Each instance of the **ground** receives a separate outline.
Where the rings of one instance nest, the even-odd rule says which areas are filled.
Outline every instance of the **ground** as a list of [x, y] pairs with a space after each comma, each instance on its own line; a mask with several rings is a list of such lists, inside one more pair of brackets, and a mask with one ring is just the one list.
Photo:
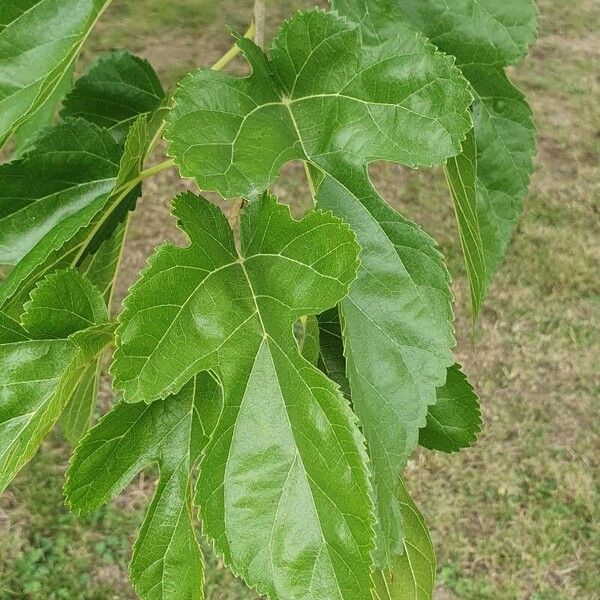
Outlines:
[[[418, 221], [439, 240], [455, 279], [458, 355], [481, 397], [485, 426], [476, 447], [451, 457], [420, 450], [408, 466], [407, 480], [430, 525], [438, 556], [438, 600], [592, 600], [600, 598], [600, 554], [598, 476], [598, 439], [600, 371], [600, 189], [598, 147], [600, 140], [600, 36], [600, 4], [595, 0], [540, 0], [541, 35], [528, 60], [512, 71], [532, 103], [540, 135], [535, 173], [523, 218], [477, 324], [471, 327], [468, 312], [468, 294], [450, 201], [440, 171], [412, 171], [393, 165], [375, 165], [371, 172], [383, 195], [397, 208]], [[135, 598], [126, 574], [132, 540], [152, 490], [153, 472], [148, 470], [116, 501], [83, 521], [71, 515], [63, 505], [61, 488], [69, 451], [56, 433], [0, 500], [0, 600], [126, 600]], [[216, 60], [230, 43], [224, 24], [243, 30], [252, 14], [250, 0], [178, 0], [114, 0], [83, 56], [85, 62], [104, 50], [124, 46], [150, 59], [169, 85], [189, 69]], [[149, 182], [132, 226], [119, 293], [121, 298], [155, 244], [175, 232], [167, 210], [172, 194], [183, 187], [173, 172]], [[210, 600], [248, 600], [255, 597], [223, 570], [217, 559], [210, 558], [207, 592]], [[290, 164], [276, 190], [283, 200], [300, 207], [307, 197], [300, 167]], [[282, 0], [269, 6], [271, 31], [292, 9], [310, 5], [308, 1]], [[104, 407], [111, 401], [106, 382], [102, 394]]]

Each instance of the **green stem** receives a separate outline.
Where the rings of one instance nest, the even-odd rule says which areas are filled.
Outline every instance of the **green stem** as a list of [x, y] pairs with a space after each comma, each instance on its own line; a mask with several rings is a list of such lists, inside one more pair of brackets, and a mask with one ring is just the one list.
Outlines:
[[163, 171], [173, 167], [175, 163], [173, 159], [168, 159], [160, 163], [144, 170], [140, 171], [139, 176], [127, 184], [133, 183], [137, 184], [147, 178], [157, 174]]
[[[236, 44], [226, 52], [223, 56], [212, 65], [211, 69], [217, 71], [221, 70], [235, 58], [240, 52], [240, 47]], [[255, 24], [252, 23], [244, 35], [245, 38], [252, 39], [256, 32]]]
[[[221, 70], [235, 58], [240, 52], [240, 47], [236, 44], [231, 48], [212, 65], [211, 69], [217, 71]], [[162, 135], [166, 126], [165, 120], [163, 120], [161, 124], [149, 145], [146, 156], [150, 154], [158, 142], [162, 139]], [[255, 36], [255, 26], [253, 22], [245, 33], [243, 37], [251, 39]], [[167, 97], [170, 99], [172, 93], [167, 93]]]

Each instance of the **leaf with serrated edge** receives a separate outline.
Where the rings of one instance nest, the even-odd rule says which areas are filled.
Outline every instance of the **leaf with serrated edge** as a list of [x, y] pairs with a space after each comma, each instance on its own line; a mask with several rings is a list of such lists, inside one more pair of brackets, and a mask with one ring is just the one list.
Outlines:
[[13, 0], [9, 2], [5, 0], [2, 4], [12, 5], [2, 22], [0, 32], [0, 144], [51, 96], [75, 58], [97, 19], [111, 0]]
[[[505, 76], [504, 67], [523, 58], [537, 34], [537, 10], [532, 0], [405, 0], [331, 0], [335, 9], [360, 24], [366, 42], [373, 45], [405, 33], [407, 27], [412, 27], [428, 36], [442, 51], [455, 56], [462, 71], [471, 84], [474, 97], [472, 109], [475, 136], [477, 179], [474, 191], [471, 184], [473, 164], [470, 147], [465, 148], [468, 155], [449, 162], [448, 168], [451, 191], [457, 203], [456, 191], [462, 196], [462, 204], [477, 205], [476, 216], [470, 215], [468, 232], [459, 218], [459, 228], [471, 283], [473, 313], [475, 317], [504, 254], [522, 210], [522, 202], [528, 188], [536, 148], [535, 133], [531, 110], [522, 94]], [[469, 183], [464, 190], [456, 186], [458, 178]], [[483, 252], [484, 268], [479, 263]]]
[[[419, 444], [429, 449], [449, 452], [453, 452], [471, 446], [476, 439], [481, 427], [481, 414], [477, 396], [474, 389], [461, 369], [461, 366], [456, 363], [448, 369], [446, 383], [441, 387], [437, 388], [435, 404], [429, 405], [426, 426], [419, 431]], [[319, 340], [318, 348], [311, 352], [311, 356], [316, 352], [319, 357], [312, 362], [338, 384], [351, 401], [349, 386], [345, 371], [344, 350], [342, 342], [342, 332], [337, 309], [331, 309], [318, 316]]]
[[188, 192], [176, 198], [173, 211], [190, 240], [188, 248], [161, 245], [126, 300], [117, 335], [117, 349], [111, 372], [126, 401], [151, 401], [177, 391], [194, 373], [213, 368], [224, 388], [224, 409], [204, 456], [196, 496], [201, 509], [203, 530], [232, 569], [260, 592], [280, 600], [314, 596], [356, 600], [370, 597], [372, 519], [363, 442], [353, 416], [336, 386], [301, 356], [293, 332], [294, 323], [303, 315], [320, 313], [343, 297], [356, 273], [358, 246], [350, 229], [334, 216], [314, 211], [300, 221], [293, 221], [287, 208], [268, 195], [244, 208], [241, 225], [241, 254], [236, 250], [233, 234], [219, 208]]
[[454, 452], [472, 445], [481, 429], [481, 415], [477, 395], [458, 364], [449, 369], [446, 384], [437, 390], [437, 399], [435, 405], [431, 406], [428, 413], [426, 427], [420, 430], [419, 437], [419, 443], [428, 449], [446, 452]]
[[115, 51], [101, 56], [92, 64], [84, 75], [77, 80], [73, 88], [64, 101], [61, 117], [81, 117], [98, 125], [109, 129], [119, 143], [124, 142], [129, 127], [139, 115], [152, 113], [158, 109], [165, 97], [165, 93], [159, 80], [149, 62], [124, 51]]
[[130, 570], [134, 587], [143, 600], [199, 600], [203, 598], [203, 560], [195, 534], [191, 503], [192, 474], [220, 414], [222, 400], [220, 386], [207, 371], [192, 378], [177, 394], [150, 404], [120, 402], [90, 430], [76, 450], [68, 471], [65, 492], [69, 505], [80, 514], [95, 510], [117, 494], [149, 463], [156, 462], [159, 469], [159, 483], [135, 544]]
[[337, 383], [344, 394], [347, 398], [351, 397], [350, 385], [346, 376], [346, 364], [344, 355], [343, 336], [340, 322], [338, 306], [322, 313], [318, 316], [319, 338], [319, 356], [316, 362], [321, 370], [330, 378]]
[[421, 514], [409, 494], [405, 483], [401, 477], [396, 492], [400, 507], [404, 532], [404, 553], [396, 558], [388, 571], [375, 571], [374, 580], [373, 600], [432, 600], [435, 586], [436, 560], [434, 550], [426, 524]]
[[48, 432], [60, 416], [86, 372], [88, 366], [93, 363], [99, 351], [112, 340], [112, 325], [106, 322], [106, 313], [100, 293], [76, 271], [58, 271], [42, 281], [34, 291], [22, 319], [26, 329], [0, 312], [0, 491], [4, 490], [16, 474], [32, 457]]
[[452, 364], [453, 337], [447, 272], [432, 240], [386, 205], [373, 188], [366, 173], [367, 164], [380, 158], [417, 166], [437, 164], [458, 153], [471, 124], [468, 108], [472, 99], [466, 81], [450, 59], [439, 52], [415, 31], [369, 48], [361, 48], [361, 35], [358, 26], [328, 13], [316, 10], [298, 13], [283, 25], [273, 42], [270, 62], [249, 40], [237, 40], [252, 66], [252, 76], [242, 79], [201, 69], [184, 79], [174, 97], [175, 106], [169, 117], [165, 136], [170, 142], [169, 151], [184, 176], [193, 176], [202, 189], [215, 190], [226, 196], [240, 195], [252, 198], [272, 182], [283, 164], [292, 159], [306, 160], [319, 175], [316, 203], [350, 223], [363, 249], [358, 277], [342, 304], [352, 397], [370, 447], [378, 505], [379, 538], [377, 562], [389, 562], [395, 553], [402, 552], [402, 538], [394, 492], [398, 473], [417, 443], [419, 427], [424, 425], [427, 406], [435, 401], [435, 388], [445, 382], [446, 368]]
[[[107, 131], [83, 120], [71, 121], [52, 128], [31, 153], [21, 160], [0, 167], [0, 181], [4, 184], [0, 193], [0, 252], [4, 258], [11, 256], [19, 262], [0, 285], [0, 308], [5, 311], [19, 309], [26, 295], [44, 275], [57, 268], [76, 267], [111, 234], [139, 194], [134, 177], [139, 171], [145, 150], [146, 130], [145, 118], [141, 117], [131, 128], [123, 152]], [[37, 193], [32, 197], [32, 176], [37, 183]], [[29, 228], [26, 236], [23, 230], [26, 223]], [[14, 198], [20, 198], [20, 205], [14, 202]], [[65, 159], [66, 153], [70, 155], [70, 160]], [[25, 215], [31, 216], [25, 222]]]

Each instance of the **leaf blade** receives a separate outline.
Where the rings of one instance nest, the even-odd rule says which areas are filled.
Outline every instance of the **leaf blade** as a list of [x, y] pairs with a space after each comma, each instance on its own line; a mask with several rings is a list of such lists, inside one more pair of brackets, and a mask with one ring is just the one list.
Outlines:
[[471, 446], [475, 441], [481, 429], [481, 414], [477, 396], [474, 389], [462, 371], [460, 365], [456, 364], [449, 369], [446, 383], [437, 390], [437, 399], [435, 404], [429, 408], [426, 426], [419, 432], [419, 444], [431, 450], [437, 450], [449, 453]]
[[143, 600], [199, 600], [203, 599], [203, 560], [194, 529], [191, 504], [192, 473], [219, 415], [221, 396], [219, 384], [207, 373], [203, 373], [190, 380], [177, 394], [151, 404], [120, 402], [91, 429], [78, 447], [68, 470], [65, 494], [71, 507], [80, 513], [89, 513], [117, 495], [148, 463], [155, 462], [159, 467], [159, 483], [135, 543], [130, 571], [135, 589]]
[[99, 16], [111, 0], [40, 0], [36, 2], [19, 0], [13, 10], [8, 12], [0, 30], [0, 54], [3, 58], [0, 66], [4, 74], [0, 88], [0, 142], [4, 140], [51, 96], [66, 71], [72, 63]]
[[[126, 400], [151, 400], [173, 390], [191, 373], [213, 368], [224, 386], [224, 408], [216, 429], [205, 451], [196, 494], [203, 518], [204, 530], [229, 565], [251, 585], [272, 597], [293, 598], [315, 591], [341, 598], [369, 597], [371, 520], [364, 447], [353, 417], [335, 386], [300, 355], [292, 327], [300, 316], [317, 313], [341, 297], [354, 276], [358, 248], [350, 231], [334, 216], [316, 212], [297, 222], [290, 218], [289, 210], [268, 196], [246, 207], [242, 219], [242, 251], [238, 254], [227, 221], [217, 208], [190, 193], [177, 197], [174, 210], [191, 242], [187, 248], [160, 246], [125, 303], [118, 332], [118, 347], [112, 369], [116, 386], [124, 390]], [[155, 377], [158, 361], [164, 376]], [[183, 349], [180, 332], [188, 331]], [[308, 536], [297, 535], [301, 527]]]

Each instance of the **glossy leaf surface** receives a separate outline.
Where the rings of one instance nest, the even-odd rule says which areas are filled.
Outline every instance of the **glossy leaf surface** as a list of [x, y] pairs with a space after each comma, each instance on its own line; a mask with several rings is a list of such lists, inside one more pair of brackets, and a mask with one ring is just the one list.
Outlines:
[[435, 401], [435, 388], [444, 383], [446, 368], [452, 364], [452, 331], [448, 275], [434, 244], [420, 229], [389, 208], [371, 186], [365, 167], [375, 159], [395, 160], [412, 166], [437, 164], [460, 152], [460, 143], [472, 124], [466, 108], [472, 100], [465, 81], [451, 61], [413, 32], [369, 48], [362, 48], [359, 27], [320, 10], [300, 13], [285, 23], [273, 42], [270, 62], [247, 40], [238, 40], [254, 71], [246, 80], [202, 70], [185, 78], [177, 92], [166, 135], [170, 142], [169, 150], [184, 175], [193, 176], [203, 189], [215, 189], [224, 195], [254, 196], [275, 179], [281, 166], [290, 159], [305, 159], [319, 175], [316, 193], [317, 204], [343, 218], [355, 231], [362, 249], [359, 273], [342, 305], [352, 398], [370, 446], [379, 510], [379, 559], [384, 562], [403, 549], [399, 513], [394, 499], [397, 475], [417, 442], [419, 426], [424, 426], [427, 406]]
[[[448, 164], [447, 173], [459, 220], [459, 229], [471, 285], [473, 315], [476, 316], [494, 274], [505, 253], [513, 231], [522, 211], [522, 202], [528, 188], [535, 151], [535, 130], [530, 109], [523, 95], [510, 83], [504, 72], [504, 66], [520, 61], [537, 35], [537, 11], [533, 0], [402, 0], [332, 0], [333, 8], [361, 25], [364, 40], [373, 46], [405, 34], [409, 26], [428, 36], [439, 49], [456, 57], [463, 73], [471, 84], [474, 101], [472, 108], [476, 151], [476, 161], [472, 156], [471, 140], [467, 139], [464, 153]], [[477, 205], [476, 214], [461, 218], [463, 207]], [[476, 185], [472, 186], [472, 170], [476, 166]]]
[[139, 171], [146, 148], [146, 125], [142, 118], [131, 130], [124, 152], [119, 148], [109, 132], [83, 120], [69, 121], [50, 130], [38, 143], [33, 151], [18, 161], [0, 166], [0, 180], [3, 184], [0, 193], [0, 250], [3, 262], [18, 263], [0, 287], [0, 306], [5, 310], [15, 306], [17, 310], [35, 284], [47, 273], [57, 268], [78, 266], [88, 253], [93, 252], [105, 238], [109, 237], [139, 193], [134, 178]]
[[60, 83], [66, 71], [70, 68], [82, 45], [96, 21], [110, 0], [1, 0], [0, 8], [0, 143], [46, 102]]
[[178, 390], [194, 373], [213, 368], [223, 385], [224, 405], [220, 421], [205, 452], [196, 495], [205, 531], [227, 563], [252, 586], [273, 598], [324, 597], [351, 599], [370, 597], [371, 514], [363, 442], [352, 414], [336, 386], [301, 356], [293, 332], [294, 323], [304, 315], [318, 313], [335, 304], [346, 292], [356, 273], [358, 248], [352, 233], [337, 217], [313, 211], [301, 221], [292, 221], [288, 209], [267, 195], [247, 207], [242, 215], [241, 254], [236, 250], [231, 229], [222, 213], [207, 201], [188, 193], [177, 197], [173, 211], [190, 240], [188, 248], [161, 245], [126, 300], [118, 331], [118, 347], [112, 369], [115, 385], [124, 391], [125, 401], [152, 401]]
[[120, 492], [148, 463], [155, 462], [159, 469], [159, 482], [134, 547], [130, 570], [135, 589], [143, 600], [199, 600], [203, 598], [203, 561], [196, 537], [192, 512], [191, 495], [193, 470], [220, 414], [222, 401], [220, 387], [208, 373], [204, 372], [192, 378], [177, 394], [150, 404], [120, 402], [88, 433], [77, 449], [68, 472], [65, 491], [69, 505], [79, 513], [87, 513], [98, 508]]

